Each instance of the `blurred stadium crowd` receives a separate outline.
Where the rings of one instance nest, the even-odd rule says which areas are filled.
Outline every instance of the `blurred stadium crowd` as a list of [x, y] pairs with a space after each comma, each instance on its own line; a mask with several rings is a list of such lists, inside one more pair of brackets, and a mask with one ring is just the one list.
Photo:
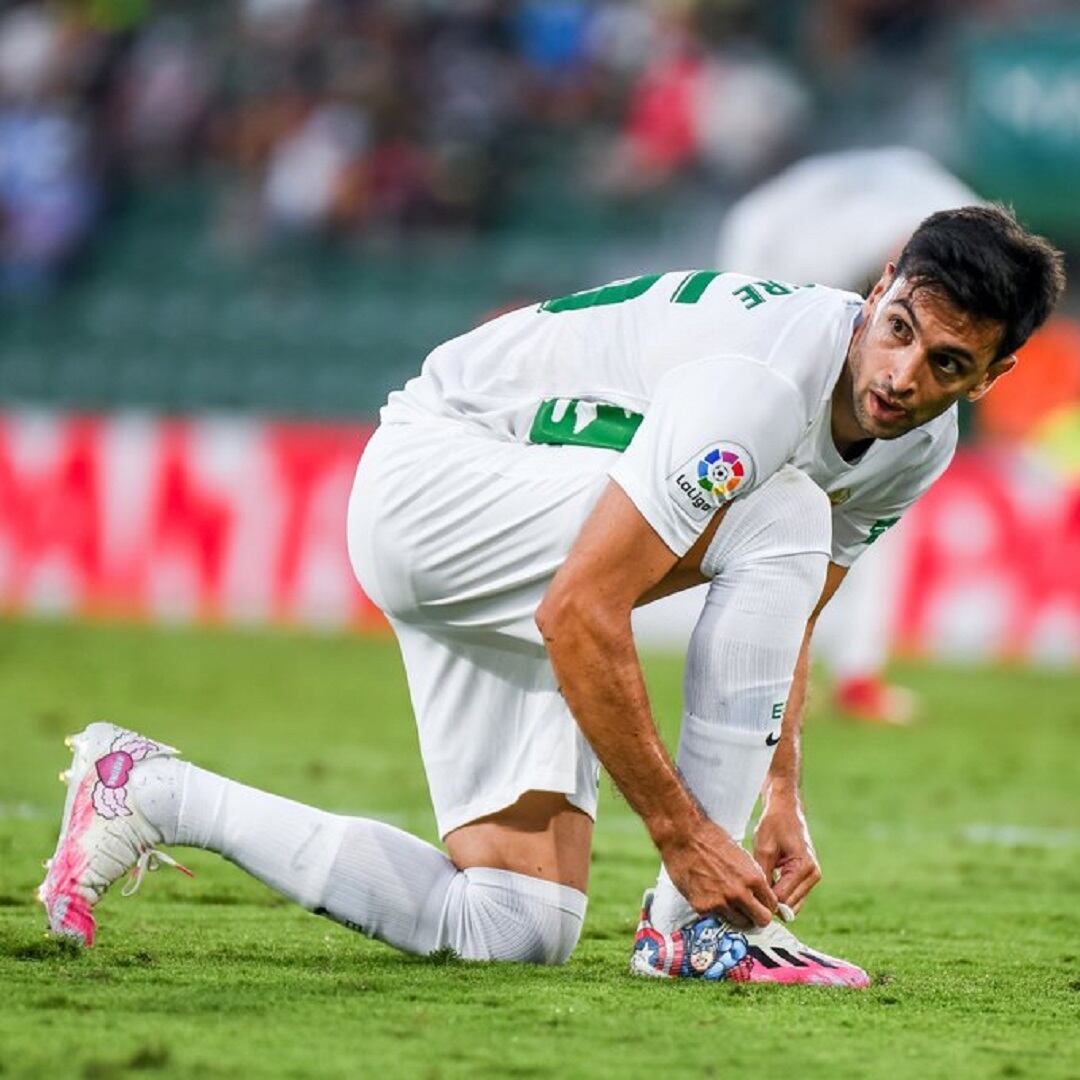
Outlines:
[[287, 237], [347, 238], [429, 230], [483, 231], [504, 222], [516, 181], [545, 165], [601, 199], [622, 200], [688, 182], [706, 183], [723, 194], [741, 191], [801, 152], [865, 132], [941, 152], [949, 142], [941, 45], [971, 18], [1006, 22], [1069, 6], [1036, 0], [970, 0], [944, 5], [925, 0], [827, 0], [823, 2], [722, 0], [245, 0], [234, 3], [107, 0], [61, 3], [9, 3], [0, 20], [0, 287], [7, 295], [34, 294], [52, 285], [132, 190], [193, 176], [210, 179], [220, 190], [212, 227], [222, 239], [244, 250]]

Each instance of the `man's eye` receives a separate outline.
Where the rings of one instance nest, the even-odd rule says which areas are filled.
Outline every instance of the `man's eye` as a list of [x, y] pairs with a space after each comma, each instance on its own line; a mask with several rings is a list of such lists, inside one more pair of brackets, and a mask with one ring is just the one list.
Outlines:
[[902, 338], [906, 336], [907, 324], [899, 317], [893, 316], [890, 320], [891, 329], [895, 337]]
[[949, 376], [956, 376], [960, 371], [959, 365], [955, 359], [948, 357], [939, 357], [935, 359], [936, 366], [945, 374]]

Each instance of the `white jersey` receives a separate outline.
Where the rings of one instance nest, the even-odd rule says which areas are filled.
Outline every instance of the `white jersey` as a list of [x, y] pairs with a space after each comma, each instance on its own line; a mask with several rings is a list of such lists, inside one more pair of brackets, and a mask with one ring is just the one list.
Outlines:
[[672, 551], [681, 556], [692, 546], [720, 504], [751, 492], [789, 461], [829, 492], [834, 504], [833, 560], [847, 566], [943, 472], [955, 447], [956, 424], [953, 410], [897, 440], [876, 443], [854, 464], [842, 461], [831, 439], [830, 402], [862, 303], [856, 294], [708, 270], [646, 275], [506, 314], [434, 349], [419, 376], [391, 396], [381, 415], [384, 423], [406, 422], [428, 416], [455, 417], [505, 441], [588, 446], [624, 451], [609, 473]]

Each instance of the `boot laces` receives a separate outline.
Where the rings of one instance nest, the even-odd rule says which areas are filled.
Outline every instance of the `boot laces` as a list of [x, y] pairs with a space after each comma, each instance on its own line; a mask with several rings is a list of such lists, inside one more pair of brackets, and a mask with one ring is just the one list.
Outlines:
[[132, 868], [128, 882], [121, 888], [121, 895], [127, 897], [132, 895], [138, 891], [147, 872], [157, 870], [161, 864], [170, 866], [190, 877], [194, 877], [193, 872], [166, 853], [155, 848], [148, 848], [141, 851], [135, 864]]

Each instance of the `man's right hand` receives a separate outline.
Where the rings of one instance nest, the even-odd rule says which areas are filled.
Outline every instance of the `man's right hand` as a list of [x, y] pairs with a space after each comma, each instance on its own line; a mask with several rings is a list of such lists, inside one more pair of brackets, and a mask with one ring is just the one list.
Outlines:
[[768, 925], [777, 909], [778, 901], [763, 872], [755, 860], [720, 827], [703, 817], [689, 830], [658, 843], [665, 867], [674, 884], [694, 910], [704, 914], [715, 913], [739, 930]]

